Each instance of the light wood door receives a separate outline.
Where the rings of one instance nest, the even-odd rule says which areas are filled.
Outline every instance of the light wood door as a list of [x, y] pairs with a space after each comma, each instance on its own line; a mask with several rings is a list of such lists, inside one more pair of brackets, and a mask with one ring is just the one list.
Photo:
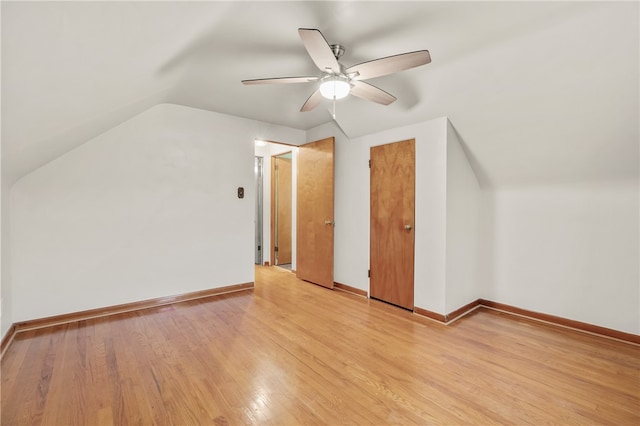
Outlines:
[[290, 152], [271, 157], [271, 265], [290, 264], [292, 260], [292, 164], [291, 151]]
[[415, 139], [371, 148], [370, 190], [371, 194], [370, 219], [370, 297], [382, 300], [407, 309], [414, 309], [414, 227], [415, 205]]
[[298, 156], [297, 195], [297, 251], [296, 274], [301, 279], [333, 289], [334, 216], [334, 138], [329, 138], [300, 146]]
[[292, 260], [292, 159], [284, 157], [277, 157], [276, 169], [277, 183], [277, 264], [290, 264]]

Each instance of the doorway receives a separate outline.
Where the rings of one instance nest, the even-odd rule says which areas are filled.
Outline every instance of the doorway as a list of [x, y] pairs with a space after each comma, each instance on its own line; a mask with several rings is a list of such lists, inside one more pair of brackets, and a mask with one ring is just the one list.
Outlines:
[[414, 255], [415, 245], [414, 230], [415, 208], [415, 139], [405, 141], [372, 147], [370, 153], [371, 164], [370, 175], [370, 293], [371, 297], [408, 309], [414, 310]]
[[293, 176], [292, 169], [292, 152], [291, 151], [276, 155], [271, 157], [271, 264], [291, 269], [292, 257], [292, 180]]
[[[262, 261], [265, 266], [276, 266], [289, 269], [304, 280], [329, 287], [333, 287], [333, 237], [334, 223], [333, 219], [334, 169], [334, 137], [302, 145], [291, 145], [270, 141], [256, 140], [254, 155], [265, 159], [263, 166], [263, 200]], [[304, 190], [297, 191], [300, 184]]]

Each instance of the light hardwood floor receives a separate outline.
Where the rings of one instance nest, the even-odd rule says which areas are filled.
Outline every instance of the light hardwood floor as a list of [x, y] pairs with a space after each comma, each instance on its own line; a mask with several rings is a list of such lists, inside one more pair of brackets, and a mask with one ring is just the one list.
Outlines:
[[272, 424], [283, 425], [310, 424], [589, 424], [640, 425], [640, 348], [634, 345], [537, 323], [482, 308], [447, 327], [386, 304], [298, 281], [292, 273], [278, 268], [257, 267], [255, 290], [26, 332], [18, 334], [2, 361], [1, 425], [206, 424]]

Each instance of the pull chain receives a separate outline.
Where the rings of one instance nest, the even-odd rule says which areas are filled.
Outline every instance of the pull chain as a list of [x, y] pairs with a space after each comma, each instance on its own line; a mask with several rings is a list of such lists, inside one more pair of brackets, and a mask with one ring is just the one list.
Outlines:
[[332, 116], [334, 120], [336, 119], [336, 115], [335, 111], [336, 99], [334, 95], [333, 100], [333, 109]]

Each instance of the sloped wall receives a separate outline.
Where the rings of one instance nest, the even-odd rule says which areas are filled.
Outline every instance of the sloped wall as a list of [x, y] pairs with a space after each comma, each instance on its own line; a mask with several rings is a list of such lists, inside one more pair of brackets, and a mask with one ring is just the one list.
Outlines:
[[[13, 322], [253, 281], [254, 196], [253, 159], [255, 138], [268, 138], [297, 144], [304, 140], [304, 132], [231, 116], [163, 103], [106, 132], [19, 180], [12, 189], [12, 230]], [[239, 185], [245, 188], [245, 199], [238, 199], [236, 192]]]

